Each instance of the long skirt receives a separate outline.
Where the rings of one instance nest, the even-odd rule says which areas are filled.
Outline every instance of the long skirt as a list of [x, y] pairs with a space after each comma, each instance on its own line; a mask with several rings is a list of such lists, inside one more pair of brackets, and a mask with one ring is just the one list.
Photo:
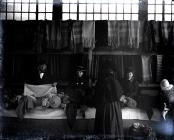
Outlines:
[[108, 103], [96, 106], [96, 110], [95, 125], [94, 132], [96, 135], [109, 136], [121, 139], [123, 139], [123, 125], [121, 109], [120, 103], [115, 101], [115, 102]]

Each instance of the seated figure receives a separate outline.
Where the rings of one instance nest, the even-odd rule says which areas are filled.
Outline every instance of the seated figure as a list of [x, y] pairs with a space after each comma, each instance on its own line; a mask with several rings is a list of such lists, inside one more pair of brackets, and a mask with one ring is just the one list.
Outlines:
[[138, 94], [139, 89], [137, 80], [135, 79], [135, 75], [134, 70], [130, 67], [128, 68], [127, 68], [125, 72], [125, 76], [121, 83], [121, 87], [122, 86], [125, 97], [127, 100], [127, 106], [131, 107], [135, 107], [137, 106]]
[[[27, 111], [31, 110], [32, 109], [37, 106], [49, 107], [56, 108], [61, 104], [61, 100], [59, 96], [57, 94], [57, 89], [56, 87], [57, 83], [55, 82], [51, 82], [52, 79], [51, 78], [46, 72], [47, 71], [47, 67], [46, 63], [43, 62], [38, 64], [37, 70], [33, 76], [27, 81], [26, 80], [27, 84], [24, 85], [24, 94], [19, 101], [19, 103], [16, 110], [17, 114], [18, 117], [22, 119]], [[49, 80], [50, 78], [51, 80]]]

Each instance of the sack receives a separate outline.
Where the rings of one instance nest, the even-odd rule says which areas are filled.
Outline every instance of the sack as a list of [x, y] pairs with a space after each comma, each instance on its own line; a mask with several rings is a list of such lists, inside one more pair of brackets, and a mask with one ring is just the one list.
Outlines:
[[136, 122], [137, 123], [133, 123], [129, 128], [129, 135], [130, 139], [137, 140], [135, 139], [140, 139], [141, 137], [141, 140], [157, 140], [156, 134], [155, 133], [152, 128], [147, 125], [146, 125]]
[[125, 104], [129, 107], [134, 108], [137, 106], [137, 102], [132, 98], [128, 97], [126, 97], [127, 103]]

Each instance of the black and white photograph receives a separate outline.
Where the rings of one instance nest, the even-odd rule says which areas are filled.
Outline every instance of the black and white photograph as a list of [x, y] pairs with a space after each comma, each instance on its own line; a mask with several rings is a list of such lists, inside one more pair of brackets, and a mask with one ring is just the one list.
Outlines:
[[174, 0], [0, 0], [0, 140], [174, 140]]

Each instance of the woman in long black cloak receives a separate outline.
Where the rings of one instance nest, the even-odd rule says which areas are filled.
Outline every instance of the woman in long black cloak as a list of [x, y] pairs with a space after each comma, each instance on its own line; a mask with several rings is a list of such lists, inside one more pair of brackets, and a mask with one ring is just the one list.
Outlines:
[[96, 108], [95, 125], [94, 132], [96, 135], [107, 136], [116, 138], [123, 139], [123, 126], [121, 110], [121, 103], [120, 99], [122, 98], [122, 94], [123, 92], [118, 80], [115, 79], [114, 72], [112, 69], [106, 69], [103, 74], [101, 79], [97, 82], [96, 89]]

